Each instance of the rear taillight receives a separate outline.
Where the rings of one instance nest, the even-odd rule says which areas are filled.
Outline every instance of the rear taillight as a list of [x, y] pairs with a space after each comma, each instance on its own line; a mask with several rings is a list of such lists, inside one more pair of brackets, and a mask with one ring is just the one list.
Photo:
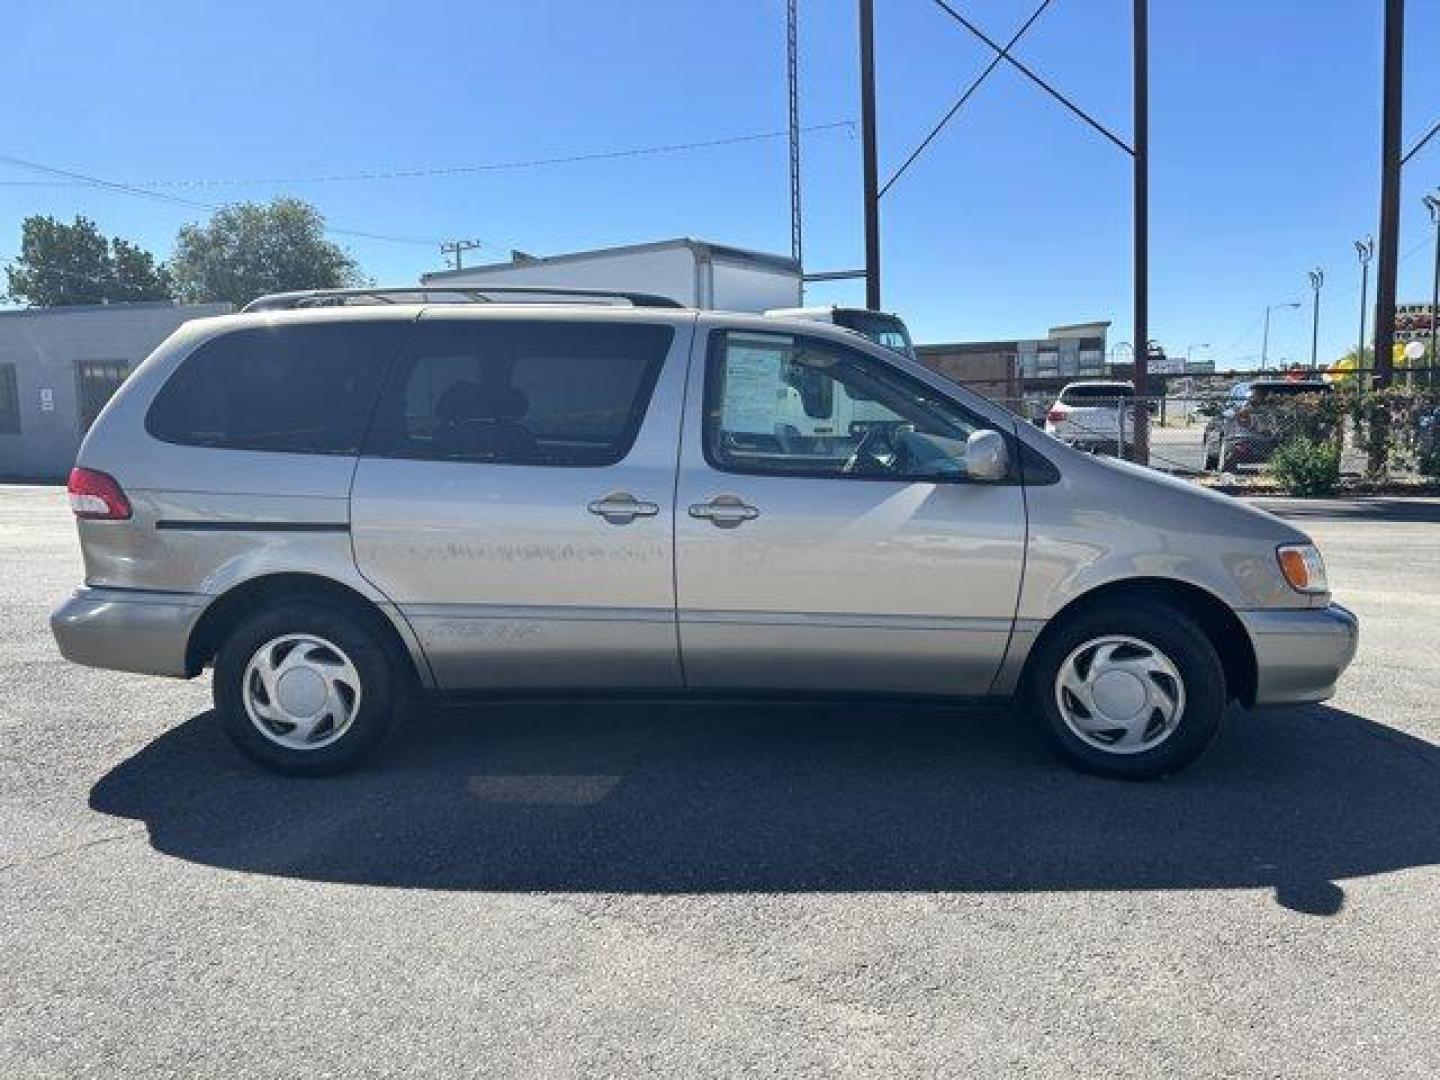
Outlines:
[[128, 520], [132, 515], [131, 505], [117, 481], [106, 473], [77, 467], [70, 473], [67, 488], [71, 508], [77, 518], [92, 520]]
[[1062, 407], [1052, 407], [1045, 416], [1048, 423], [1057, 424], [1065, 421], [1068, 416], [1068, 410]]

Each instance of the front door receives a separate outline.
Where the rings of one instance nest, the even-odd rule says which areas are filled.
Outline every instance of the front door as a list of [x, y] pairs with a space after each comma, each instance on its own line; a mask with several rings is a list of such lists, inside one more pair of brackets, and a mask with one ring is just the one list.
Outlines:
[[967, 478], [963, 459], [965, 439], [978, 428], [994, 426], [925, 384], [862, 350], [806, 336], [733, 330], [711, 331], [705, 362], [692, 365], [677, 503], [677, 587], [682, 655], [688, 684], [696, 687], [955, 694], [986, 694], [1008, 646], [1021, 579], [1026, 532], [1023, 492], [1017, 479], [981, 483]]
[[380, 404], [355, 475], [351, 512], [355, 554], [360, 571], [393, 601], [414, 628], [443, 689], [610, 687], [663, 688], [681, 686], [674, 612], [672, 527], [676, 447], [693, 319], [477, 317], [472, 310], [442, 309], [426, 313], [412, 329]]

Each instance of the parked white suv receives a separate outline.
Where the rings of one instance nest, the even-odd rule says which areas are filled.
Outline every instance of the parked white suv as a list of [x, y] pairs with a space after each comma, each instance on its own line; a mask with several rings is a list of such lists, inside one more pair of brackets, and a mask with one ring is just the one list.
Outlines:
[[1045, 431], [1076, 448], [1097, 453], [1112, 453], [1123, 457], [1133, 444], [1133, 387], [1128, 383], [1117, 381], [1082, 381], [1071, 383], [1064, 387], [1046, 415]]

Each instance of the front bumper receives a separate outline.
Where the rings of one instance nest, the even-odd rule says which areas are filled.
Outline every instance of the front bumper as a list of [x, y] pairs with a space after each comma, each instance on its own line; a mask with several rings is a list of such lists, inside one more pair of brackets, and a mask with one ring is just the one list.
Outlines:
[[1358, 618], [1340, 605], [1332, 604], [1324, 608], [1289, 610], [1250, 610], [1237, 613], [1248, 633], [1255, 652], [1257, 667], [1256, 706], [1285, 705], [1323, 701], [1333, 695], [1336, 682], [1354, 657], [1358, 643]]
[[85, 665], [123, 671], [188, 678], [186, 651], [192, 629], [210, 598], [188, 594], [122, 589], [82, 589], [78, 590], [50, 616], [50, 626], [61, 653], [68, 660]]

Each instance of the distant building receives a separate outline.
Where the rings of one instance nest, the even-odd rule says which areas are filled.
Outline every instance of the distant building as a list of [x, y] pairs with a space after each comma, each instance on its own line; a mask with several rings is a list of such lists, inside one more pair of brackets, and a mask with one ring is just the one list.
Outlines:
[[72, 466], [82, 438], [101, 409], [131, 370], [179, 326], [194, 318], [225, 314], [232, 310], [228, 303], [188, 305], [162, 301], [69, 306], [0, 311], [0, 478], [63, 480]]
[[1047, 338], [921, 345], [915, 349], [921, 364], [1024, 414], [1048, 405], [1057, 391], [1068, 382], [1085, 378], [1104, 378], [1108, 376], [1106, 337], [1110, 324], [1107, 320], [1051, 327]]

